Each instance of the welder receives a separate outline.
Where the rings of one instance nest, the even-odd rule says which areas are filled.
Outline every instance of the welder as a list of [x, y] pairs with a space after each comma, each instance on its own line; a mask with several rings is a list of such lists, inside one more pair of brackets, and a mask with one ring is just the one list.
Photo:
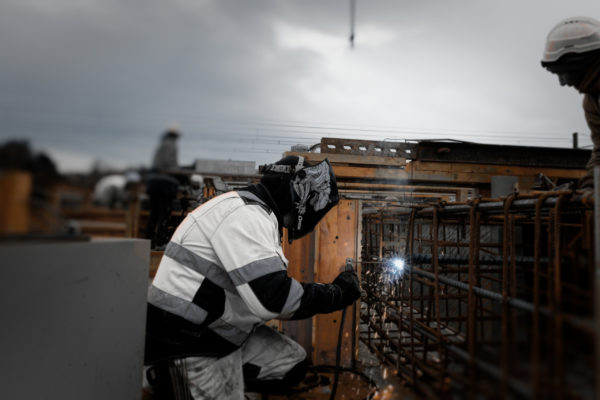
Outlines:
[[343, 271], [331, 284], [301, 283], [288, 276], [286, 259], [281, 246], [284, 226], [290, 241], [308, 234], [339, 200], [333, 169], [327, 160], [313, 165], [302, 157], [288, 156], [275, 163], [262, 166], [260, 183], [220, 195], [203, 204], [187, 216], [177, 229], [167, 247], [149, 291], [145, 363], [152, 366], [148, 371], [149, 380], [160, 397], [179, 398], [172, 393], [179, 393], [181, 398], [206, 399], [243, 399], [245, 391], [268, 393], [284, 393], [304, 378], [308, 365], [306, 352], [299, 344], [263, 323], [273, 319], [295, 320], [344, 309], [360, 297], [359, 280], [353, 271]]
[[558, 76], [561, 85], [572, 86], [584, 95], [583, 106], [585, 117], [591, 132], [593, 148], [591, 157], [587, 164], [587, 174], [578, 182], [578, 187], [582, 189], [591, 189], [593, 185], [593, 170], [594, 166], [600, 165], [600, 22], [592, 18], [586, 17], [573, 17], [561, 21], [548, 33], [542, 60], [542, 66]]

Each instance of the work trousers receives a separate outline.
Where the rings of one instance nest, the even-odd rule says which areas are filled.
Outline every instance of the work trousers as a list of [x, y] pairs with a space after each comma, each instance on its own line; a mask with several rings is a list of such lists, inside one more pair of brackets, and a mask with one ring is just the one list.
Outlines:
[[[281, 392], [281, 388], [288, 388], [302, 380], [306, 371], [304, 367], [306, 363], [306, 352], [300, 345], [270, 327], [260, 325], [241, 348], [222, 358], [202, 357], [189, 357], [172, 361], [170, 372], [173, 389], [180, 393], [171, 397], [176, 400], [182, 399], [205, 400], [221, 400], [225, 399], [238, 400], [244, 400], [245, 381], [250, 384], [249, 391]], [[175, 374], [178, 378], [173, 380]], [[273, 391], [268, 390], [272, 387]]]

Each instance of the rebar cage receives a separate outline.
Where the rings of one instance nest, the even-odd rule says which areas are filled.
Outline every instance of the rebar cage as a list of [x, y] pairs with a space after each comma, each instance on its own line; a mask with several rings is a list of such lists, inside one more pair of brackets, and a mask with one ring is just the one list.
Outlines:
[[[525, 196], [512, 195], [501, 200], [478, 199], [467, 204], [445, 204], [397, 209], [381, 207], [363, 214], [361, 277], [365, 293], [361, 308], [360, 339], [383, 361], [396, 367], [397, 373], [429, 398], [592, 398], [594, 394], [595, 359], [594, 354], [593, 283], [593, 214], [579, 196], [567, 191], [541, 193]], [[391, 262], [396, 258], [402, 258], [404, 266]]]

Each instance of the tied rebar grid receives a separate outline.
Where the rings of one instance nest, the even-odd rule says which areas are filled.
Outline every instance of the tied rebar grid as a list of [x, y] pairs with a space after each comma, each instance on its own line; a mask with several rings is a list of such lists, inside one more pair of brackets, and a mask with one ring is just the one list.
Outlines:
[[[502, 200], [480, 200], [462, 205], [438, 205], [425, 208], [412, 208], [408, 212], [390, 213], [385, 210], [364, 216], [362, 262], [360, 266], [364, 295], [361, 308], [360, 339], [383, 361], [396, 367], [397, 373], [430, 398], [478, 397], [495, 398], [594, 398], [594, 355], [593, 282], [593, 212], [573, 192], [549, 192], [530, 196], [510, 196]], [[398, 256], [404, 260], [404, 268], [400, 269], [391, 262]]]

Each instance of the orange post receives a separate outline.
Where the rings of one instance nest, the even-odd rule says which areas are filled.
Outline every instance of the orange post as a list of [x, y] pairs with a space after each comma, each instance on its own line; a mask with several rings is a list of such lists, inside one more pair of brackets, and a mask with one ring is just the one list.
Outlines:
[[23, 234], [29, 232], [30, 222], [30, 198], [32, 187], [32, 178], [30, 173], [23, 171], [11, 171], [0, 174], [0, 234], [4, 235], [11, 234]]

